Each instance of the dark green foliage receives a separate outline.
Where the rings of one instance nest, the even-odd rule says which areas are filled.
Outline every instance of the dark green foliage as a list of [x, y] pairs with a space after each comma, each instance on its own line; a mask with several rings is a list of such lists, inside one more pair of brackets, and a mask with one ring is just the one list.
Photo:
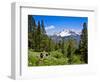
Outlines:
[[74, 55], [76, 49], [76, 45], [77, 45], [75, 40], [73, 39], [69, 39], [67, 43], [68, 44], [67, 51], [67, 56], [69, 60], [69, 64], [72, 64], [73, 59], [72, 58]]
[[49, 50], [47, 51], [54, 51], [55, 49], [55, 45], [54, 41], [50, 38], [49, 39]]
[[65, 53], [64, 48], [64, 38], [62, 38], [62, 47], [61, 47], [63, 55]]
[[71, 64], [72, 53], [71, 46], [69, 43], [67, 50], [67, 56], [69, 59], [69, 63]]
[[79, 50], [81, 55], [81, 60], [84, 61], [86, 62], [84, 63], [88, 63], [88, 52], [87, 54], [88, 50], [87, 48], [89, 47], [87, 47], [88, 43], [87, 41], [88, 41], [87, 28], [87, 24], [85, 23], [83, 24], [83, 28], [82, 32], [79, 46]]
[[33, 15], [29, 15], [28, 18], [28, 44], [29, 48], [34, 48], [35, 46], [35, 40], [34, 40], [36, 36], [36, 24], [35, 19], [31, 16]]
[[42, 32], [45, 36], [46, 33], [44, 25], [44, 21], [43, 20], [41, 22]]
[[41, 33], [42, 34], [41, 32], [40, 21], [38, 21], [38, 25], [36, 35], [37, 33], [36, 42], [36, 51], [40, 51], [40, 46], [42, 37]]
[[59, 47], [58, 43], [55, 43], [55, 50], [58, 50], [59, 48]]
[[63, 47], [62, 46], [62, 41], [59, 41], [58, 44], [59, 48]]
[[32, 32], [33, 22], [32, 15], [29, 15], [28, 18], [28, 32]]

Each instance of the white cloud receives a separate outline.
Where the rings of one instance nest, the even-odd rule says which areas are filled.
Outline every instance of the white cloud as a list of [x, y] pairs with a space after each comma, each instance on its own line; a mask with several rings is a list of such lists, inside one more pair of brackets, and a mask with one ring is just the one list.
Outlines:
[[55, 28], [55, 26], [53, 25], [52, 25], [45, 27], [46, 30], [50, 30]]

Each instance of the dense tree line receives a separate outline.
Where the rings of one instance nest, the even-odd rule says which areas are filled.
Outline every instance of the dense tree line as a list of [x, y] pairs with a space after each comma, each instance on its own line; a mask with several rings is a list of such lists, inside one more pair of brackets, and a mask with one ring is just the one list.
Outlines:
[[33, 51], [39, 51], [37, 52], [44, 51], [48, 51], [46, 52], [53, 50], [54, 48], [55, 43], [53, 42], [51, 38], [47, 36], [46, 31], [44, 27], [44, 21], [43, 20], [39, 20], [37, 24], [36, 23], [36, 22], [33, 16], [31, 15], [29, 15], [28, 18], [28, 47], [31, 49], [33, 49]]
[[[75, 57], [75, 56], [79, 55], [78, 56], [81, 58], [79, 59], [85, 63], [88, 63], [88, 55], [87, 51], [88, 53], [87, 46], [87, 40], [88, 38], [87, 35], [88, 37], [87, 32], [87, 24], [85, 23], [84, 22], [83, 27], [80, 40], [79, 44], [77, 44], [76, 40], [72, 38], [70, 38], [67, 40], [66, 41], [63, 37], [62, 40], [58, 42], [54, 42], [46, 33], [44, 22], [44, 20], [38, 20], [37, 24], [34, 18], [34, 16], [30, 15], [28, 17], [28, 48], [33, 50], [35, 52], [41, 52], [45, 51], [47, 52], [56, 51], [61, 52], [64, 56], [68, 58], [69, 65], [70, 64], [72, 64], [75, 60], [76, 62]], [[78, 47], [76, 46], [79, 45]]]

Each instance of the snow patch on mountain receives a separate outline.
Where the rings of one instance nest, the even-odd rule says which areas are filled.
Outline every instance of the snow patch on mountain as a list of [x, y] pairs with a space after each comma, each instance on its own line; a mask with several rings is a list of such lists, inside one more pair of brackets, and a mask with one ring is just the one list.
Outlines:
[[77, 32], [74, 30], [64, 29], [63, 31], [56, 33], [53, 35], [64, 37], [73, 35], [74, 36], [80, 35], [81, 33], [82, 32]]

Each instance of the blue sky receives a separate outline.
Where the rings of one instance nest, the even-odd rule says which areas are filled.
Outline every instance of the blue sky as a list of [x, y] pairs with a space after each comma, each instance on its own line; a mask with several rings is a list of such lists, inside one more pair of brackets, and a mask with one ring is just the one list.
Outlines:
[[65, 29], [72, 29], [78, 32], [80, 32], [82, 29], [83, 28], [82, 25], [84, 22], [88, 23], [88, 18], [86, 17], [78, 17], [64, 16], [40, 16], [36, 15], [34, 16], [33, 16], [37, 24], [38, 22], [39, 21], [44, 20], [44, 23], [46, 31], [48, 35], [53, 35], [51, 34], [57, 33]]

